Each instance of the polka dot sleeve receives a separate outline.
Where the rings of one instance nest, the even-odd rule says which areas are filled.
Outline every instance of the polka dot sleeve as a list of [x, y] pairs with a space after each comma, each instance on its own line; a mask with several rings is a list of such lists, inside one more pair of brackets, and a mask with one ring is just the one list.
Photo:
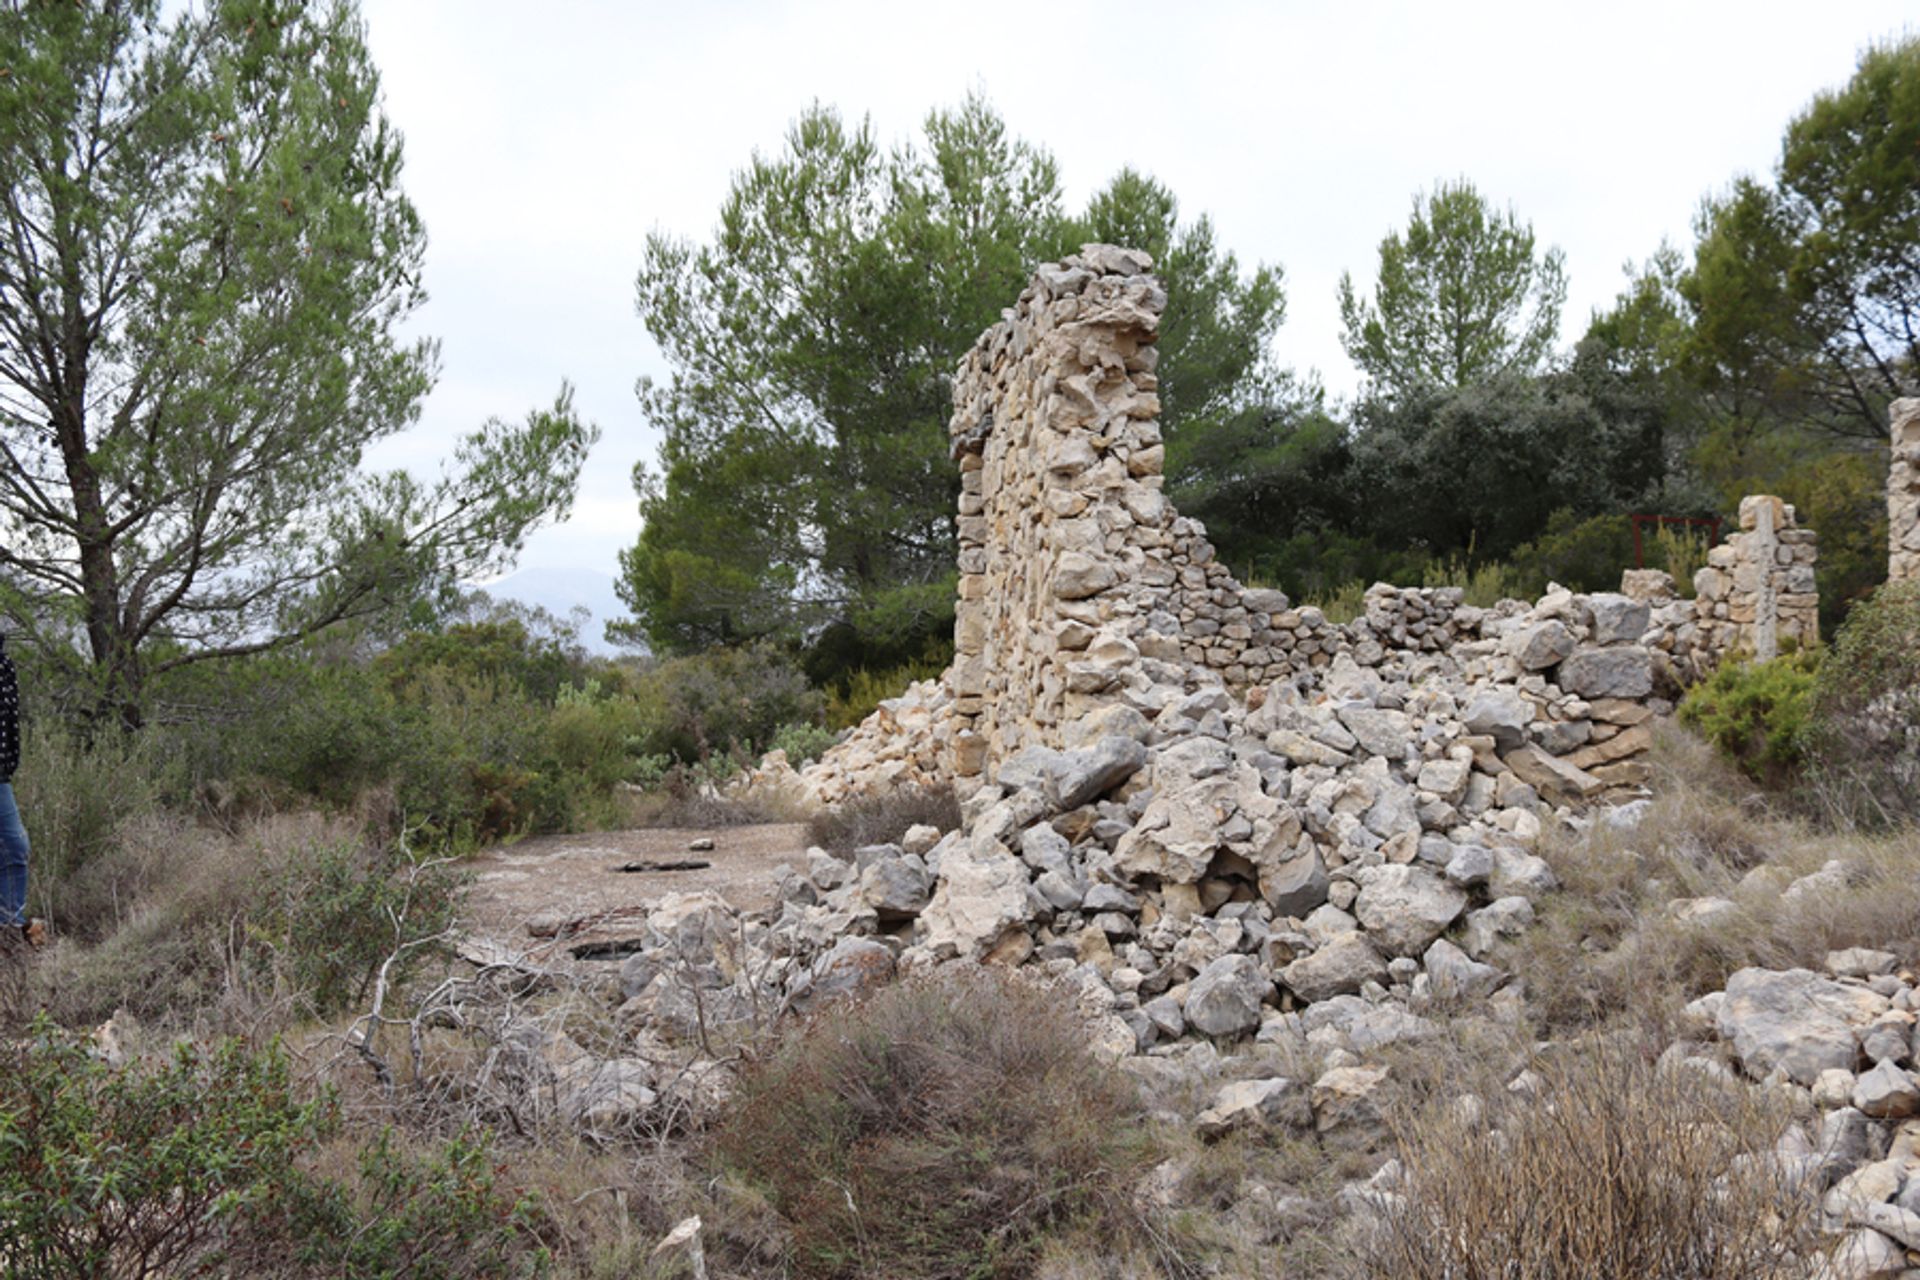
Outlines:
[[10, 659], [0, 651], [0, 782], [10, 782], [18, 767], [20, 754], [19, 702], [16, 672]]

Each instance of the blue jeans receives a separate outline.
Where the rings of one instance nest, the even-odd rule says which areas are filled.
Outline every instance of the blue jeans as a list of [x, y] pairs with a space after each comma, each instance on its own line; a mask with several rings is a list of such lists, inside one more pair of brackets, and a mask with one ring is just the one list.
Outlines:
[[20, 817], [11, 784], [0, 782], [0, 926], [18, 927], [26, 922], [25, 909], [27, 893], [29, 841]]

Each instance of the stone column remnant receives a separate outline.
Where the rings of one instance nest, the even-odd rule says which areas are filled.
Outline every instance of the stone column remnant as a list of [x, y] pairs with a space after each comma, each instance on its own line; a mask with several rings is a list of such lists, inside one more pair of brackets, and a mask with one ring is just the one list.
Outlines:
[[1695, 613], [1703, 648], [1713, 657], [1740, 652], [1765, 661], [1778, 655], [1783, 640], [1805, 647], [1818, 641], [1817, 533], [1798, 526], [1794, 508], [1773, 495], [1751, 495], [1742, 500], [1739, 511], [1740, 529], [1709, 553], [1707, 566], [1695, 573]]
[[1890, 546], [1889, 579], [1893, 581], [1920, 579], [1920, 398], [1903, 398], [1893, 402], [1890, 409], [1891, 429], [1891, 465], [1888, 490], [1889, 538]]

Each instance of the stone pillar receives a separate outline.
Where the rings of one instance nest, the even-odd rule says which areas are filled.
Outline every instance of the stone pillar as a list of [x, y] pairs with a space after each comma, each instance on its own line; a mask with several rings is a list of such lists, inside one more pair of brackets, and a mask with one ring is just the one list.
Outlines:
[[1920, 579], [1920, 398], [1903, 398], [1893, 402], [1890, 408], [1891, 430], [1891, 465], [1888, 492], [1889, 536], [1890, 546], [1889, 581]]
[[1707, 566], [1695, 574], [1697, 643], [1705, 669], [1734, 653], [1767, 661], [1778, 654], [1782, 640], [1804, 647], [1818, 641], [1817, 534], [1798, 526], [1794, 508], [1771, 494], [1744, 497], [1739, 508], [1739, 529], [1709, 553]]

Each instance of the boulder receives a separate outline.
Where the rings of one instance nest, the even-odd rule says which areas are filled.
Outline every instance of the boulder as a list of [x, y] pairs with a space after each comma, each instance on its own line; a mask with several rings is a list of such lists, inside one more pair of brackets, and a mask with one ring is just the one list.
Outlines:
[[1719, 1034], [1733, 1043], [1736, 1055], [1750, 1073], [1761, 1078], [1777, 1068], [1798, 1084], [1811, 1087], [1823, 1069], [1853, 1069], [1860, 1053], [1854, 1029], [1870, 1022], [1889, 1007], [1888, 999], [1865, 989], [1837, 983], [1806, 970], [1774, 971], [1747, 967], [1730, 976], [1717, 1017]]
[[1856, 1078], [1852, 1093], [1851, 1104], [1864, 1115], [1877, 1119], [1905, 1119], [1920, 1113], [1920, 1083], [1913, 1074], [1889, 1059]]
[[1390, 956], [1419, 956], [1467, 908], [1467, 893], [1426, 869], [1415, 865], [1390, 865], [1363, 869], [1356, 877], [1362, 887], [1353, 909], [1364, 930]]
[[1018, 859], [1003, 850], [983, 852], [963, 846], [943, 856], [941, 878], [921, 919], [926, 945], [936, 957], [979, 958], [1014, 931], [1023, 929], [1030, 917], [1027, 869]]
[[1637, 643], [1646, 633], [1650, 619], [1650, 607], [1646, 600], [1615, 593], [1598, 593], [1589, 597], [1589, 606], [1593, 614], [1592, 641], [1599, 645]]
[[1641, 699], [1649, 695], [1653, 687], [1652, 651], [1636, 644], [1602, 648], [1591, 645], [1579, 647], [1560, 665], [1556, 681], [1563, 691], [1586, 699], [1605, 698]]
[[1247, 1034], [1258, 1029], [1261, 1019], [1261, 1007], [1272, 990], [1272, 983], [1253, 957], [1240, 953], [1220, 957], [1207, 964], [1190, 984], [1183, 1015], [1190, 1027], [1208, 1036], [1229, 1037]]
[[1296, 1081], [1275, 1077], [1227, 1083], [1218, 1090], [1209, 1106], [1195, 1118], [1195, 1130], [1201, 1138], [1212, 1140], [1238, 1129], [1280, 1126], [1304, 1128], [1314, 1123], [1307, 1093]]
[[1304, 1001], [1312, 1002], [1359, 992], [1368, 981], [1383, 981], [1387, 975], [1386, 963], [1365, 934], [1356, 930], [1335, 935], [1312, 953], [1286, 965], [1279, 973], [1280, 983]]
[[917, 917], [928, 905], [932, 891], [932, 877], [922, 859], [911, 854], [877, 861], [868, 866], [860, 881], [861, 900], [874, 910], [880, 921], [901, 921]]
[[1527, 729], [1534, 719], [1534, 707], [1512, 689], [1498, 688], [1476, 695], [1469, 703], [1462, 718], [1469, 734], [1491, 736], [1499, 748], [1518, 747], [1525, 740]]
[[1322, 1133], [1344, 1126], [1377, 1124], [1382, 1114], [1385, 1088], [1390, 1074], [1386, 1066], [1350, 1066], [1336, 1068], [1321, 1075], [1312, 1085], [1310, 1099], [1316, 1130]]
[[1525, 671], [1537, 671], [1553, 666], [1567, 657], [1576, 647], [1575, 637], [1559, 620], [1548, 620], [1519, 627], [1502, 639], [1502, 649], [1516, 660]]

